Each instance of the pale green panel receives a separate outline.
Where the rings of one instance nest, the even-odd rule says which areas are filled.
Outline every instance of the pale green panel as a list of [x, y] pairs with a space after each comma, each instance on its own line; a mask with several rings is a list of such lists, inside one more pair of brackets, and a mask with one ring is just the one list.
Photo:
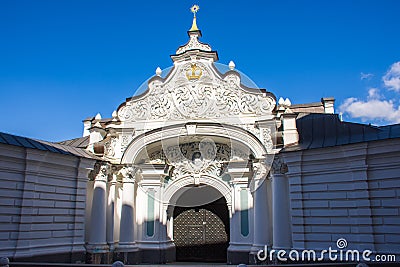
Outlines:
[[154, 217], [155, 195], [155, 191], [152, 189], [147, 192], [148, 196], [148, 204], [147, 217], [146, 226], [147, 232], [147, 236], [153, 236], [154, 234], [154, 223], [155, 215]]
[[240, 213], [241, 227], [241, 234], [244, 236], [248, 236], [249, 232], [249, 219], [248, 200], [248, 194], [247, 190], [241, 190], [240, 193], [240, 205], [241, 209]]

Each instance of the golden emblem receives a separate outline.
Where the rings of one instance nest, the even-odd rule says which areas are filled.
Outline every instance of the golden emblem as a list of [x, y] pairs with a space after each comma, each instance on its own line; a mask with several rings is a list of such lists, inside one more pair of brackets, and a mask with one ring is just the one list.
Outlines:
[[192, 66], [186, 70], [186, 76], [189, 81], [198, 80], [202, 75], [202, 70], [194, 63], [190, 65]]

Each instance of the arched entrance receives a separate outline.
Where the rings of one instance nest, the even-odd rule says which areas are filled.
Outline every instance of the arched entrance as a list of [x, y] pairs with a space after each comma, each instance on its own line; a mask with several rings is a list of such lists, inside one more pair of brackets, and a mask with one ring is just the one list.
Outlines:
[[[254, 175], [263, 176], [263, 168], [257, 168], [257, 174], [253, 170], [254, 163], [261, 164], [267, 152], [260, 140], [254, 135], [239, 127], [225, 124], [196, 122], [187, 124], [173, 125], [153, 130], [145, 134], [137, 136], [128, 146], [121, 161], [122, 164], [130, 164], [138, 169], [137, 181], [138, 187], [136, 201], [137, 232], [136, 242], [143, 259], [156, 262], [181, 261], [242, 262], [247, 261], [253, 238], [253, 221], [249, 212], [252, 208], [252, 197], [249, 186]], [[193, 193], [194, 189], [203, 187], [210, 188], [209, 192]], [[201, 202], [193, 202], [194, 198]]]
[[[190, 207], [184, 206], [178, 206], [174, 207], [173, 216], [173, 232], [174, 242], [176, 249], [176, 261], [183, 261], [226, 262], [227, 258], [227, 249], [229, 245], [229, 213], [225, 197], [221, 197], [209, 203]], [[208, 198], [205, 194], [204, 198]]]

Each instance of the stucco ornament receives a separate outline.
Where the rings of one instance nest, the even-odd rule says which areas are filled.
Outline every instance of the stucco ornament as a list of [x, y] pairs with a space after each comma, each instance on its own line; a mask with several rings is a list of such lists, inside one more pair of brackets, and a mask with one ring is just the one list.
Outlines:
[[122, 167], [118, 172], [118, 175], [122, 176], [124, 180], [125, 179], [134, 179], [136, 173], [138, 169], [133, 167], [127, 166], [126, 167]]
[[200, 152], [202, 158], [209, 160], [213, 160], [221, 163], [225, 162], [229, 162], [231, 160], [247, 160], [249, 157], [249, 151], [243, 151], [239, 148], [230, 146], [226, 144], [217, 143], [211, 142], [206, 142], [202, 141], [200, 142], [196, 142], [186, 143], [174, 146], [170, 146], [163, 148], [163, 150], [154, 152], [149, 155], [149, 162], [154, 164], [161, 163], [173, 164], [185, 160], [193, 161], [194, 154]]
[[288, 167], [286, 163], [284, 161], [281, 156], [276, 155], [274, 158], [272, 165], [272, 172], [276, 174], [284, 174], [288, 172]]
[[250, 182], [249, 187], [251, 192], [254, 192], [258, 188], [261, 183], [263, 183], [267, 176], [270, 168], [270, 166], [266, 164], [269, 162], [265, 161], [258, 161], [260, 162], [255, 162], [252, 164], [253, 170], [253, 176]]
[[89, 173], [89, 177], [91, 180], [100, 181], [108, 181], [111, 176], [111, 167], [109, 164], [105, 163], [97, 162], [95, 165], [93, 170]]
[[202, 175], [209, 175], [218, 177], [221, 173], [221, 167], [222, 165], [218, 162], [213, 161], [199, 158], [192, 161], [185, 160], [172, 164], [173, 167], [172, 172], [172, 177], [177, 178], [186, 176], [191, 175], [196, 178]]
[[207, 44], [201, 43], [198, 39], [198, 35], [193, 35], [195, 34], [191, 35], [190, 34], [190, 39], [188, 43], [185, 45], [177, 49], [176, 54], [181, 54], [187, 51], [197, 49], [205, 51], [210, 51], [212, 50], [210, 46]]
[[116, 147], [118, 137], [116, 136], [112, 136], [104, 143], [105, 151], [105, 156], [113, 158], [115, 155], [115, 145]]
[[197, 177], [204, 175], [208, 175], [218, 177], [222, 175], [228, 163], [232, 160], [247, 160], [249, 157], [249, 152], [246, 152], [236, 147], [232, 147], [226, 144], [215, 143], [211, 140], [206, 139], [201, 141], [182, 144], [174, 146], [165, 147], [162, 151], [157, 151], [150, 154], [149, 159], [149, 163], [156, 164], [168, 164], [170, 167], [170, 176], [172, 180], [178, 179], [190, 175]]
[[264, 179], [268, 173], [269, 170], [268, 169], [265, 163], [266, 162], [256, 162], [258, 163], [253, 163], [253, 179]]
[[271, 113], [275, 106], [275, 100], [270, 96], [256, 91], [252, 92], [244, 89], [240, 83], [240, 74], [233, 72], [223, 78], [219, 76], [211, 66], [202, 62], [198, 61], [194, 63], [190, 62], [176, 66], [176, 70], [172, 70], [172, 77], [163, 82], [161, 79], [154, 79], [149, 82], [148, 88], [148, 92], [129, 101], [118, 111], [118, 115], [121, 121], [160, 120], [202, 118], [221, 118], [229, 116], [244, 115], [266, 115]]

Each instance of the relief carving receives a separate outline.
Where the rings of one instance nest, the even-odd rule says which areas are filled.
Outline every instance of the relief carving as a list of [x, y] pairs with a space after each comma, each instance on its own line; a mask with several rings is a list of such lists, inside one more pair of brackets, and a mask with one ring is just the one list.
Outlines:
[[165, 147], [163, 151], [157, 151], [149, 155], [149, 162], [153, 164], [167, 164], [171, 167], [169, 173], [172, 180], [184, 176], [191, 175], [195, 177], [199, 177], [203, 175], [219, 176], [223, 174], [228, 162], [232, 160], [246, 160], [249, 158], [249, 154], [237, 148], [232, 148], [226, 144], [215, 143], [211, 141], [203, 141], [199, 142], [195, 142], [183, 144], [176, 146]]
[[134, 180], [136, 172], [138, 171], [138, 169], [133, 167], [125, 166], [126, 167], [122, 167], [118, 172], [117, 175], [122, 176], [123, 180]]
[[281, 157], [282, 156], [275, 155], [272, 165], [272, 169], [273, 173], [280, 174], [284, 174], [288, 172], [288, 167], [286, 163], [285, 163]]
[[90, 180], [101, 181], [107, 182], [111, 177], [111, 165], [106, 163], [96, 162], [94, 168], [89, 174], [89, 178]]
[[176, 54], [180, 54], [185, 52], [189, 50], [197, 49], [205, 51], [211, 51], [211, 47], [209, 45], [201, 43], [198, 39], [198, 35], [192, 34], [191, 36], [190, 34], [190, 39], [188, 43], [185, 45], [177, 49]]
[[202, 118], [217, 118], [235, 115], [239, 115], [252, 114], [257, 115], [270, 114], [275, 106], [275, 101], [272, 97], [263, 95], [259, 93], [250, 93], [241, 88], [239, 74], [229, 74], [223, 79], [218, 77], [204, 64], [200, 62], [196, 62], [196, 79], [192, 80], [188, 80], [187, 73], [193, 71], [194, 63], [189, 62], [181, 66], [178, 66], [174, 77], [168, 80], [165, 84], [159, 80], [154, 80], [149, 83], [149, 91], [139, 99], [133, 99], [120, 109], [118, 113], [119, 118], [123, 121], [132, 121], [152, 119], [157, 120], [179, 119]]

